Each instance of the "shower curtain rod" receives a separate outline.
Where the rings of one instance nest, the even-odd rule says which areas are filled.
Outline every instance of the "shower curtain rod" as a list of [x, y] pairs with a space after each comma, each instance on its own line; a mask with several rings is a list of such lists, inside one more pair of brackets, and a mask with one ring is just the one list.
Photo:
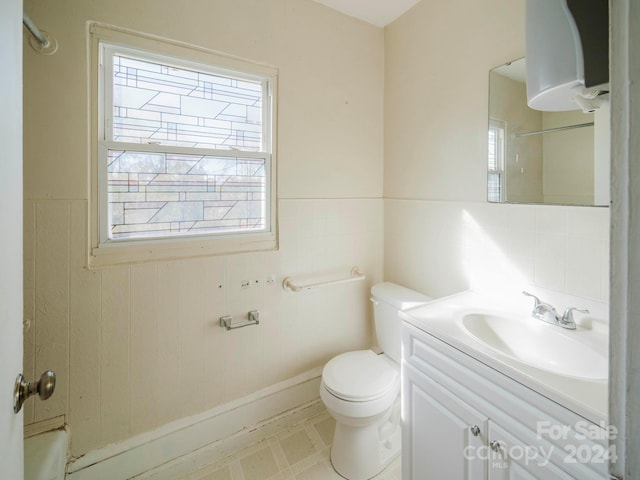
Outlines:
[[50, 42], [47, 38], [44, 37], [42, 33], [39, 29], [33, 22], [27, 14], [23, 12], [23, 24], [29, 31], [36, 40], [45, 48], [49, 46]]
[[556, 132], [573, 129], [581, 128], [585, 127], [594, 126], [594, 122], [589, 122], [585, 123], [552, 128], [535, 131], [519, 133], [515, 133], [514, 136], [516, 138], [525, 137], [533, 135], [543, 134], [545, 133]]

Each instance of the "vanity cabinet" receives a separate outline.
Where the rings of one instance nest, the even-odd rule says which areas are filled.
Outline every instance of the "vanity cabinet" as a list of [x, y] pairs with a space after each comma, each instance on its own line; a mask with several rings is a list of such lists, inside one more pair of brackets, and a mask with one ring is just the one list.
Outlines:
[[[608, 464], [608, 441], [603, 429], [564, 407], [433, 336], [403, 321], [402, 386], [403, 430], [402, 477], [410, 480], [451, 479], [457, 480], [558, 479], [592, 480], [607, 478]], [[603, 431], [602, 439], [586, 438], [583, 432]]]
[[406, 366], [404, 373], [405, 389], [402, 394], [406, 400], [404, 407], [406, 420], [411, 419], [412, 424], [429, 427], [410, 429], [410, 439], [403, 438], [403, 445], [412, 445], [412, 454], [410, 460], [410, 475], [403, 474], [403, 478], [418, 479], [438, 479], [481, 480], [486, 478], [484, 459], [463, 456], [461, 452], [473, 452], [484, 446], [488, 419], [466, 403], [459, 400], [428, 377], [421, 374], [411, 366]]
[[[559, 468], [554, 464], [547, 461], [536, 445], [518, 439], [490, 420], [488, 437], [496, 439], [495, 450], [489, 444], [488, 475], [488, 480], [529, 480], [533, 479], [556, 480], [575, 480], [579, 477], [574, 477]], [[516, 453], [509, 457], [509, 452]]]

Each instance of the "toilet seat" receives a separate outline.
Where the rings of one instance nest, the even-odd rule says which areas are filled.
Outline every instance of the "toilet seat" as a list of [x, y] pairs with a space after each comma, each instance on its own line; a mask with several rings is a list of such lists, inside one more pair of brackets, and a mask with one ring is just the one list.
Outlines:
[[331, 394], [340, 399], [351, 402], [369, 402], [379, 399], [398, 387], [398, 371], [392, 367], [389, 363], [370, 350], [362, 350], [343, 353], [330, 360], [323, 369], [322, 378], [323, 385]]

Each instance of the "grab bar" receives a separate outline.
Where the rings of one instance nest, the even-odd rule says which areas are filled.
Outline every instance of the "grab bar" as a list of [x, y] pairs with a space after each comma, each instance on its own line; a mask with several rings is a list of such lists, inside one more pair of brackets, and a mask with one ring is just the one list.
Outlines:
[[232, 321], [232, 316], [224, 316], [219, 318], [220, 327], [226, 328], [227, 331], [234, 329], [242, 328], [247, 326], [259, 324], [259, 312], [255, 310], [248, 312], [248, 320], [244, 322], [233, 324]]
[[308, 284], [298, 285], [296, 284], [294, 279], [290, 277], [285, 277], [282, 284], [284, 289], [293, 292], [299, 292], [303, 290], [307, 290], [320, 287], [345, 283], [362, 280], [363, 280], [367, 277], [360, 272], [358, 267], [356, 266], [351, 269], [349, 278], [346, 278]]

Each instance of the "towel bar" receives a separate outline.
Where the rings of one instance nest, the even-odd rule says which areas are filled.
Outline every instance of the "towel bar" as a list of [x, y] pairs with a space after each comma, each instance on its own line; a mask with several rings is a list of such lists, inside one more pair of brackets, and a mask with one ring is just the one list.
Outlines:
[[359, 271], [359, 267], [355, 266], [350, 271], [351, 277], [339, 279], [301, 285], [297, 285], [292, 277], [285, 277], [282, 284], [284, 289], [289, 291], [296, 292], [325, 286], [363, 280], [367, 277]]

